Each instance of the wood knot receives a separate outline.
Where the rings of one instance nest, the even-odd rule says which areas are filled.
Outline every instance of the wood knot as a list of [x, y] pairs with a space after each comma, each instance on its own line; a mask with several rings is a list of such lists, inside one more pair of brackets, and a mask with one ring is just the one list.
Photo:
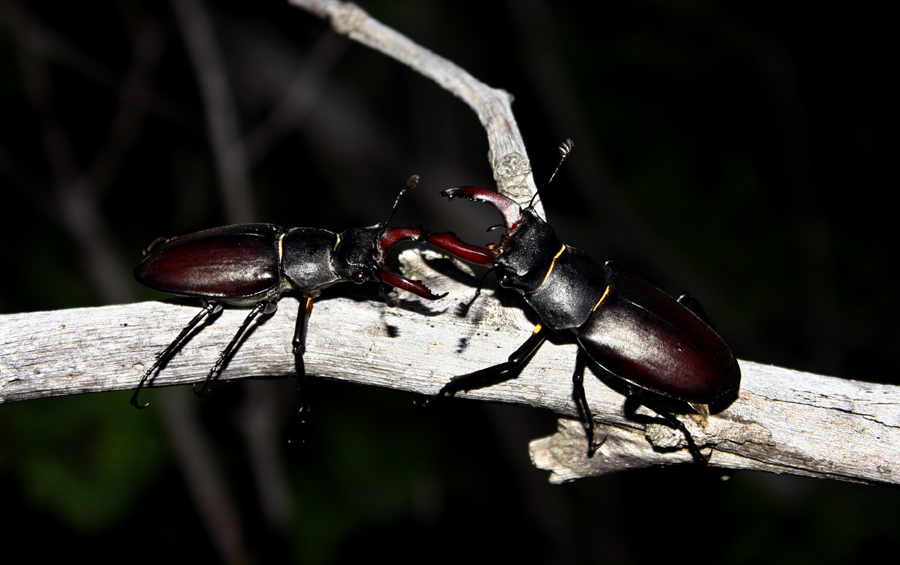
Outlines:
[[347, 2], [345, 3], [339, 3], [335, 8], [330, 11], [330, 19], [333, 29], [340, 34], [346, 35], [361, 28], [368, 18], [368, 14], [361, 8], [355, 4]]

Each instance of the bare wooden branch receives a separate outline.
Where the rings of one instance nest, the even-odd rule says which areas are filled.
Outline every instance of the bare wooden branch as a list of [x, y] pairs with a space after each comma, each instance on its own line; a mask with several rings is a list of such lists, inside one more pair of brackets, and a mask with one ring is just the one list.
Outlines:
[[[683, 420], [698, 445], [712, 446], [710, 465], [733, 469], [757, 470], [868, 483], [900, 483], [900, 387], [838, 379], [740, 360], [743, 377], [740, 398], [726, 410], [703, 423], [699, 417]], [[644, 431], [638, 426], [624, 427], [617, 422], [607, 427], [607, 441], [593, 458], [586, 458], [584, 429], [579, 422], [560, 420], [557, 434], [533, 441], [530, 447], [531, 457], [537, 467], [552, 471], [551, 481], [556, 483], [633, 468], [671, 463], [674, 455], [665, 452], [666, 446], [684, 447], [684, 437], [667, 425], [651, 424]], [[661, 450], [647, 450], [648, 442]]]
[[[900, 388], [838, 379], [742, 361], [743, 381], [739, 400], [704, 424], [681, 417], [699, 445], [712, 455], [709, 465], [732, 469], [749, 469], [872, 483], [900, 483]], [[432, 395], [452, 376], [482, 368], [502, 360], [529, 335], [532, 325], [519, 308], [502, 307], [488, 296], [476, 302], [466, 319], [452, 313], [462, 297], [470, 296], [473, 289], [431, 269], [446, 269], [448, 263], [432, 251], [403, 253], [406, 270], [448, 297], [430, 304], [402, 298], [399, 308], [380, 302], [336, 298], [317, 301], [308, 340], [306, 363], [310, 375]], [[197, 307], [151, 302], [137, 304], [0, 316], [0, 402], [49, 396], [134, 388], [147, 366], [196, 312]], [[537, 467], [553, 471], [553, 482], [653, 465], [691, 462], [680, 433], [664, 425], [638, 423], [623, 416], [623, 398], [596, 379], [588, 379], [584, 386], [601, 433], [608, 439], [594, 457], [587, 460], [583, 426], [576, 420], [561, 420], [558, 434], [532, 442], [531, 455]], [[578, 417], [571, 391], [576, 346], [546, 343], [516, 380], [458, 396], [543, 408], [568, 417]], [[281, 301], [278, 312], [251, 333], [222, 375], [225, 379], [293, 376], [291, 340], [298, 301], [288, 297]], [[246, 313], [242, 310], [225, 310], [219, 319], [201, 330], [152, 382], [156, 386], [201, 382]]]

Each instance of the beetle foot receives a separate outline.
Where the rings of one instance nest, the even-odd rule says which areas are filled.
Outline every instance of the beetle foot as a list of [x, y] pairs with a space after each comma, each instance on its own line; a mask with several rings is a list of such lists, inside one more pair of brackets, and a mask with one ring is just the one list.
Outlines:
[[131, 398], [131, 403], [135, 408], [140, 409], [144, 409], [149, 406], [149, 402], [142, 404], [138, 404], [138, 395], [141, 389], [140, 385], [134, 392]]
[[[672, 414], [654, 408], [666, 423], [660, 422], [648, 425], [645, 432], [650, 443], [655, 447], [663, 449], [682, 449], [686, 447], [696, 464], [706, 465], [710, 458], [702, 453], [693, 436], [684, 424]], [[652, 426], [658, 426], [655, 433], [650, 433]], [[663, 441], [663, 437], [668, 438]], [[664, 436], [656, 434], [665, 434]]]
[[711, 451], [709, 456], [705, 456], [700, 450], [694, 441], [691, 435], [689, 433], [685, 436], [688, 444], [688, 449], [691, 454], [693, 458], [695, 463], [699, 464], [704, 466], [708, 464], [711, 456]]
[[608, 436], [607, 434], [603, 434], [603, 438], [597, 441], [593, 441], [593, 438], [589, 438], [588, 443], [587, 457], [592, 458], [595, 454], [598, 449], [604, 445], [606, 441]]
[[202, 385], [198, 391], [197, 387], [197, 383], [192, 384], [192, 389], [195, 395], [199, 397], [204, 397], [208, 395], [210, 391], [209, 384], [210, 386], [210, 381], [208, 378]]
[[412, 398], [413, 404], [420, 408], [427, 408], [433, 403], [440, 398], [448, 396], [447, 387], [448, 386], [444, 386], [438, 393], [433, 396], [424, 400], [422, 400], [413, 393]]

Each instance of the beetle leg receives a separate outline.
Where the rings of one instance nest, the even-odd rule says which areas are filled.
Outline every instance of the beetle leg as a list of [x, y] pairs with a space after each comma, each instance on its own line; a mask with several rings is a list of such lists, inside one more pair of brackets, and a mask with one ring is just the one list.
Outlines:
[[464, 391], [481, 388], [509, 380], [518, 376], [517, 370], [521, 369], [548, 337], [548, 329], [539, 322], [535, 328], [531, 336], [509, 357], [507, 362], [470, 373], [453, 377], [426, 405], [438, 398]]
[[174, 352], [185, 340], [188, 335], [203, 319], [209, 315], [219, 313], [222, 309], [222, 304], [215, 302], [208, 302], [202, 309], [183, 329], [167, 348], [157, 355], [157, 359], [147, 372], [143, 376], [135, 390], [130, 403], [135, 407], [141, 409], [145, 408], [150, 404], [148, 403], [142, 405], [138, 404], [138, 394], [150, 376], [162, 365], [167, 362]]
[[228, 345], [221, 353], [216, 363], [211, 370], [199, 391], [198, 391], [195, 383], [193, 387], [194, 392], [199, 396], [205, 396], [208, 392], [209, 385], [214, 378], [216, 378], [232, 355], [236, 346], [246, 332], [251, 322], [261, 313], [267, 315], [273, 314], [277, 308], [277, 303], [273, 301], [264, 301], [256, 304], [252, 309]]
[[585, 420], [585, 427], [588, 447], [587, 454], [588, 458], [592, 457], [598, 449], [602, 446], [606, 439], [605, 437], [596, 443], [594, 441], [594, 423], [590, 408], [587, 402], [583, 384], [587, 355], [585, 351], [579, 347], [576, 359], [576, 363], [575, 370], [573, 374], [573, 398], [578, 408]]
[[297, 386], [297, 391], [301, 398], [301, 405], [297, 413], [300, 427], [304, 424], [306, 415], [310, 411], [310, 406], [304, 360], [305, 346], [309, 319], [313, 308], [313, 298], [305, 294], [302, 300], [301, 300], [293, 339], [292, 343], [295, 360], [295, 367]]
[[688, 449], [696, 463], [704, 465], [708, 463], [709, 457], [703, 455], [693, 439], [691, 435], [683, 423], [672, 414], [659, 408], [652, 406], [647, 406], [655, 411], [672, 425], [682, 432], [688, 444]]
[[[690, 433], [681, 421], [668, 411], [653, 403], [649, 402], [637, 395], [629, 395], [629, 400], [626, 406], [626, 415], [631, 418], [635, 416], [634, 408], [638, 405], [642, 405], [655, 412], [673, 427], [682, 433], [687, 443], [688, 450], [696, 463], [703, 465], [708, 463], [709, 457], [703, 455]], [[631, 409], [627, 408], [628, 404], [631, 404]]]

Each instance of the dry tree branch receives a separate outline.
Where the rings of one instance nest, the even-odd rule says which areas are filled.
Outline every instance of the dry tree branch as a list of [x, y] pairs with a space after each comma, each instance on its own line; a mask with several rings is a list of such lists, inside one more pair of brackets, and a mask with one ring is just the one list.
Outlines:
[[[700, 446], [713, 447], [710, 465], [731, 469], [750, 469], [871, 483], [897, 483], [900, 464], [900, 388], [814, 375], [742, 361], [743, 380], [740, 398], [729, 409], [711, 417], [705, 427], [687, 418], [684, 422]], [[389, 307], [385, 303], [338, 298], [318, 301], [308, 337], [307, 372], [327, 378], [433, 395], [451, 376], [489, 366], [519, 345], [532, 329], [521, 308], [500, 307], [498, 301], [486, 298], [477, 302], [466, 319], [452, 313], [460, 296], [471, 295], [472, 288], [434, 271], [452, 268], [439, 255], [428, 251], [403, 253], [405, 270], [439, 292], [451, 292], [447, 298], [426, 305], [402, 296], [401, 307]], [[0, 402], [77, 393], [129, 389], [136, 385], [147, 365], [195, 312], [195, 306], [148, 302], [127, 305], [0, 316]], [[623, 416], [623, 397], [593, 378], [584, 383], [600, 432], [607, 434], [607, 440], [593, 459], [587, 459], [582, 424], [562, 419], [558, 434], [531, 443], [532, 458], [537, 466], [553, 471], [553, 482], [652, 465], [690, 462], [681, 434], [664, 425], [638, 423]], [[576, 346], [545, 344], [516, 380], [458, 396], [544, 408], [565, 416], [578, 417], [570, 388]], [[275, 315], [253, 331], [226, 369], [226, 378], [288, 377], [294, 373], [290, 342], [298, 302], [285, 297]], [[200, 382], [246, 313], [226, 309], [219, 320], [202, 329], [154, 380], [155, 387]]]
[[[353, 3], [330, 0], [289, 0], [295, 5], [328, 19], [335, 31], [388, 56], [422, 74], [462, 100], [476, 113], [488, 136], [489, 148], [489, 159], [499, 191], [523, 205], [527, 205], [536, 191], [525, 146], [511, 108], [512, 97], [505, 91], [489, 87], [452, 62], [435, 54], [374, 19]], [[542, 217], [543, 209], [538, 202], [536, 209]]]
[[[868, 483], [900, 483], [900, 388], [821, 376], [741, 361], [743, 379], [739, 400], [704, 423], [681, 417], [704, 452], [711, 452], [710, 464], [728, 469], [751, 469]], [[401, 255], [405, 273], [450, 296], [429, 304], [402, 295], [400, 308], [377, 302], [338, 298], [318, 301], [309, 334], [306, 361], [308, 373], [341, 380], [433, 395], [450, 377], [495, 364], [522, 343], [532, 326], [521, 309], [505, 307], [487, 297], [477, 302], [465, 319], [452, 314], [458, 301], [472, 292], [449, 262], [431, 251], [408, 252]], [[0, 402], [57, 395], [133, 388], [146, 366], [194, 314], [196, 308], [156, 302], [118, 306], [0, 316]], [[667, 426], [630, 419], [623, 414], [623, 398], [595, 379], [586, 380], [586, 393], [605, 443], [595, 456], [587, 460], [583, 426], [575, 420], [561, 420], [558, 434], [532, 442], [531, 453], [537, 467], [554, 471], [550, 479], [555, 482], [651, 465], [690, 462], [681, 434]], [[494, 91], [442, 61], [438, 72], [430, 66], [441, 59], [374, 21], [353, 5], [334, 2], [293, 2], [332, 19], [336, 28], [407, 63], [446, 86], [473, 106]], [[515, 380], [458, 396], [539, 407], [567, 417], [578, 417], [570, 385], [576, 345], [547, 343]], [[298, 303], [286, 297], [275, 315], [254, 329], [227, 368], [225, 378], [284, 377], [294, 374], [290, 342]], [[154, 380], [155, 386], [200, 382], [245, 314], [227, 309], [218, 321], [203, 328]], [[526, 156], [505, 95], [487, 105], [508, 112], [494, 117], [487, 109], [478, 112], [489, 133], [493, 167], [502, 191], [532, 184], [528, 173], [513, 180], [501, 167], [508, 155]], [[516, 133], [504, 140], [504, 130]]]

